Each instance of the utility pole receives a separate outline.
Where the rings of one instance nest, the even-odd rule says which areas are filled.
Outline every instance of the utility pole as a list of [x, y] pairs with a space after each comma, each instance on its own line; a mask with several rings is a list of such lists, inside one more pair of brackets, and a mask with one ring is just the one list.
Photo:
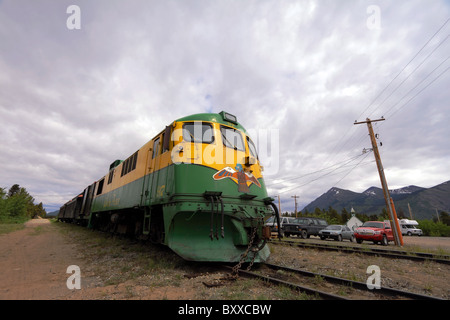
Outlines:
[[278, 195], [278, 206], [280, 217], [282, 215], [281, 206], [280, 195]]
[[411, 220], [413, 220], [413, 216], [411, 208], [409, 203], [408, 202], [408, 207], [410, 215]]
[[299, 196], [295, 195], [290, 197], [294, 198], [295, 204], [295, 216], [297, 219], [297, 198], [299, 198]]
[[383, 118], [375, 120], [371, 120], [367, 117], [366, 121], [358, 122], [355, 121], [354, 125], [359, 124], [366, 123], [368, 128], [374, 154], [380, 178], [385, 200], [388, 211], [390, 216], [391, 224], [391, 228], [393, 232], [394, 240], [396, 245], [403, 246], [403, 240], [394, 206], [393, 200], [390, 196], [389, 191], [382, 164], [374, 132], [373, 133], [372, 122], [382, 121], [386, 120]]

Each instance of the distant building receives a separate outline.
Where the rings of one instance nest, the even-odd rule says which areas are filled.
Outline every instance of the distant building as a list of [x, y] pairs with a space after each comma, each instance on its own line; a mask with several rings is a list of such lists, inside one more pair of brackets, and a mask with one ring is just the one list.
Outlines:
[[355, 212], [353, 208], [351, 210], [352, 217], [346, 222], [346, 226], [350, 228], [350, 229], [354, 231], [358, 227], [363, 225], [363, 222], [360, 220], [355, 216]]

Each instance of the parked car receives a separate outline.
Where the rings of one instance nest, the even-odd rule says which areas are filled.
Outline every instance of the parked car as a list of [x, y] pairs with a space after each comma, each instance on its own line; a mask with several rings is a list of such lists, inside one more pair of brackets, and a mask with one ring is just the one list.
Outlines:
[[331, 238], [338, 241], [343, 241], [343, 239], [347, 239], [353, 242], [355, 238], [354, 233], [351, 229], [344, 225], [330, 225], [325, 228], [319, 231], [319, 235], [322, 240], [324, 240], [328, 238]]
[[291, 235], [295, 235], [300, 236], [304, 239], [308, 238], [312, 235], [319, 236], [319, 231], [327, 227], [328, 225], [326, 221], [322, 219], [317, 218], [305, 217], [299, 217], [301, 218], [296, 218], [291, 222], [287, 224], [284, 224], [284, 233], [287, 238]]
[[400, 228], [402, 233], [402, 235], [412, 236], [413, 235], [422, 236], [423, 234], [422, 230], [417, 228], [414, 226], [400, 224]]
[[[270, 217], [270, 218], [266, 220], [265, 225], [265, 226], [269, 226], [271, 228], [271, 232], [276, 233], [278, 233], [278, 226], [277, 219], [273, 216]], [[281, 227], [280, 231], [282, 236], [284, 236], [284, 224], [289, 223], [295, 218], [284, 217], [280, 217], [280, 223]]]
[[379, 242], [383, 245], [388, 245], [388, 241], [394, 241], [392, 230], [389, 223], [385, 222], [377, 221], [367, 221], [360, 227], [356, 229], [354, 233], [357, 243], [362, 243], [363, 240], [372, 241], [375, 243]]

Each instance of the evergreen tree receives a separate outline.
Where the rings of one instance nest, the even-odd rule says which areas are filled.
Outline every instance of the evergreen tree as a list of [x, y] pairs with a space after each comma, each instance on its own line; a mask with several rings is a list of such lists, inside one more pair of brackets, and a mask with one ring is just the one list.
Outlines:
[[314, 216], [318, 217], [322, 215], [322, 210], [320, 208], [316, 207], [313, 214]]
[[450, 226], [450, 215], [446, 212], [442, 211], [441, 213], [440, 211], [440, 220], [442, 223], [448, 225], [446, 226]]
[[9, 190], [7, 194], [4, 188], [0, 188], [0, 221], [13, 222], [23, 221], [24, 219], [35, 218], [38, 216], [45, 217], [46, 213], [43, 207], [42, 202], [37, 205], [34, 204], [34, 198], [29, 194], [25, 188], [21, 188], [18, 184], [14, 184]]
[[20, 186], [18, 184], [14, 184], [9, 190], [8, 194], [8, 198], [10, 198], [17, 194], [20, 190]]
[[6, 215], [6, 192], [4, 188], [0, 188], [0, 217], [4, 215]]
[[351, 217], [347, 210], [344, 207], [341, 211], [340, 223], [343, 224], [345, 224]]
[[340, 217], [336, 210], [330, 206], [328, 210], [328, 217], [330, 221], [331, 224], [339, 224], [341, 219], [340, 218]]
[[[384, 209], [383, 207], [382, 211], [381, 215], [380, 215], [378, 220], [382, 221], [387, 220], [391, 219], [390, 218], [388, 213], [385, 207]], [[375, 220], [377, 220], [376, 218]]]
[[402, 219], [406, 218], [406, 216], [404, 212], [403, 208], [399, 207], [400, 208], [396, 208], [396, 212], [397, 216], [398, 219]]

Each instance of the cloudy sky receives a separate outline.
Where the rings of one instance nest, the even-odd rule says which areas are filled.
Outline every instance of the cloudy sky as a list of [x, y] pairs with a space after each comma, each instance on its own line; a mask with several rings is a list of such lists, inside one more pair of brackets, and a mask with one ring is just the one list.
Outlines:
[[176, 118], [195, 113], [227, 111], [237, 116], [258, 142], [269, 193], [273, 196], [281, 195], [283, 211], [293, 208], [293, 195], [299, 196], [299, 209], [334, 186], [360, 192], [372, 186], [381, 186], [372, 152], [362, 154], [363, 148], [371, 148], [366, 124], [354, 125], [354, 121], [384, 117], [386, 121], [374, 123], [389, 187], [393, 189], [409, 185], [430, 187], [450, 179], [450, 39], [450, 1], [438, 0], [379, 1], [335, 0], [154, 0], [150, 1], [0, 0], [0, 186], [7, 188], [16, 183], [24, 187], [51, 212], [104, 174], [113, 160], [126, 158]]

